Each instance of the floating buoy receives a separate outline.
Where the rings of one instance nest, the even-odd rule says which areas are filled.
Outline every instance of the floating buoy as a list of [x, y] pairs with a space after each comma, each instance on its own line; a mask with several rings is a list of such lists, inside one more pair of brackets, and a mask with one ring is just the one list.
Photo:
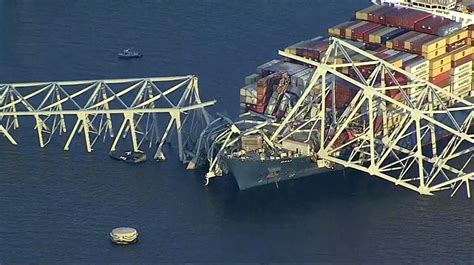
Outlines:
[[116, 228], [111, 231], [110, 236], [111, 239], [114, 243], [123, 245], [127, 244], [131, 244], [137, 242], [138, 238], [138, 233], [136, 229], [128, 227], [119, 227], [121, 228]]

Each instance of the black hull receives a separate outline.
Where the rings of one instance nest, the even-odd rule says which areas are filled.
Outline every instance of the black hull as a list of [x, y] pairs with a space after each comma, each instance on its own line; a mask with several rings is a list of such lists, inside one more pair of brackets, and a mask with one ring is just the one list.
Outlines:
[[318, 175], [342, 170], [343, 168], [337, 165], [333, 168], [318, 168], [317, 164], [311, 161], [309, 157], [301, 157], [300, 158], [273, 160], [266, 160], [262, 161], [258, 160], [243, 160], [235, 158], [227, 158], [224, 160], [227, 167], [236, 180], [240, 190], [243, 190], [259, 186], [271, 184], [303, 177]]

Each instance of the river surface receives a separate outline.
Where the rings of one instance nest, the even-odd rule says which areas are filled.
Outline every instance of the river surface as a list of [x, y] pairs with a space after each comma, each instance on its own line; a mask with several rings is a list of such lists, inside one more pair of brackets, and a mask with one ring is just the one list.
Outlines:
[[[474, 200], [459, 196], [451, 199], [444, 195], [423, 197], [373, 177], [353, 172], [342, 175], [311, 177], [280, 184], [240, 192], [231, 176], [212, 180], [210, 187], [204, 187], [204, 170], [189, 171], [177, 160], [176, 148], [167, 148], [168, 161], [161, 163], [152, 161], [136, 166], [111, 161], [107, 154], [107, 146], [98, 145], [93, 153], [87, 154], [82, 141], [74, 141], [69, 153], [62, 150], [63, 142], [54, 142], [45, 149], [40, 149], [32, 126], [25, 126], [13, 133], [21, 144], [13, 146], [0, 138], [0, 263], [38, 264], [105, 263], [210, 262], [312, 262], [376, 264], [427, 263], [447, 264], [451, 263], [474, 264]], [[140, 1], [52, 0], [44, 1], [0, 0], [0, 83], [33, 81], [74, 80], [198, 74], [203, 100], [217, 99], [219, 103], [212, 111], [236, 116], [239, 108], [239, 90], [245, 76], [254, 72], [257, 65], [277, 57], [277, 50], [298, 41], [325, 34], [328, 27], [351, 18], [355, 11], [369, 5], [367, 0], [256, 0], [252, 1], [222, 0], [144, 0]], [[108, 240], [108, 233], [117, 226], [133, 226], [140, 232], [140, 242], [131, 246], [115, 246]], [[133, 47], [145, 54], [141, 60], [124, 61], [116, 59], [116, 53], [127, 47]]]

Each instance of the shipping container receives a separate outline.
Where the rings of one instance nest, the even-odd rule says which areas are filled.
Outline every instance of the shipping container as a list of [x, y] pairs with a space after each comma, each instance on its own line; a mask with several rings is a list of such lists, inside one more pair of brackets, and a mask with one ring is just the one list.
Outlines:
[[425, 12], [416, 10], [408, 9], [396, 9], [395, 7], [393, 11], [385, 14], [386, 18], [386, 24], [390, 26], [394, 26], [399, 27], [410, 30], [414, 30], [417, 23], [423, 20], [432, 16], [430, 13]]
[[350, 27], [355, 24], [359, 23], [359, 21], [346, 21], [348, 22], [344, 22], [337, 25], [328, 29], [329, 35], [338, 37], [345, 38], [345, 34], [346, 28]]
[[255, 83], [261, 78], [260, 75], [256, 74], [251, 74], [253, 75], [250, 75], [246, 77], [245, 78], [245, 85], [249, 85]]
[[[467, 62], [458, 66], [453, 66], [453, 64], [452, 64], [451, 75], [456, 75], [463, 72], [471, 72], [472, 70], [473, 65], [473, 61], [471, 60]], [[451, 62], [453, 63], [455, 62]]]
[[430, 64], [429, 66], [430, 70], [432, 70], [448, 64], [451, 64], [452, 60], [452, 56], [450, 54], [447, 54], [440, 56], [430, 60]]
[[455, 75], [451, 75], [451, 83], [456, 83], [467, 78], [467, 77], [472, 78], [472, 74], [470, 70], [469, 71], [463, 72], [461, 72]]
[[308, 69], [308, 67], [303, 65], [289, 62], [285, 62], [281, 61], [279, 62], [263, 68], [262, 71], [262, 76], [267, 76], [276, 73], [283, 72], [287, 72], [290, 76], [295, 74], [301, 71]]
[[451, 62], [451, 66], [454, 68], [456, 68], [469, 62], [472, 61], [474, 54], [470, 55], [469, 55], [455, 61], [453, 61]]
[[463, 79], [456, 82], [452, 84], [452, 90], [454, 94], [458, 94], [456, 93], [459, 92], [460, 88], [467, 87], [468, 85], [472, 85], [472, 76], [468, 76]]
[[382, 8], [383, 6], [378, 5], [374, 5], [364, 9], [357, 12], [356, 13], [356, 19], [361, 20], [368, 20], [368, 14]]
[[449, 72], [450, 75], [451, 71], [451, 65], [452, 64], [448, 63], [446, 64], [434, 69], [430, 69], [429, 72], [430, 77], [434, 77], [442, 74], [446, 72]]
[[462, 24], [446, 18], [437, 16], [431, 16], [427, 18], [416, 23], [414, 28], [416, 31], [436, 35], [442, 37], [444, 37], [462, 29]]
[[[336, 109], [339, 109], [347, 107], [354, 98], [360, 89], [355, 85], [344, 80], [339, 78], [336, 78], [334, 82], [335, 96], [335, 105]], [[332, 106], [332, 90], [327, 94], [326, 101], [326, 107], [329, 108]]]
[[451, 52], [456, 50], [462, 48], [466, 47], [468, 44], [468, 37], [457, 42], [450, 44], [446, 46], [447, 52]]
[[352, 30], [352, 35], [351, 39], [354, 40], [360, 41], [364, 41], [364, 37], [365, 35], [368, 40], [368, 37], [367, 33], [369, 33], [371, 31], [379, 29], [383, 27], [379, 24], [378, 24], [371, 22], [364, 22], [366, 23], [362, 25], [357, 27]]
[[321, 37], [317, 37], [312, 39], [300, 42], [292, 45], [286, 48], [285, 52], [295, 55], [319, 61], [321, 60], [328, 48], [330, 44], [328, 39], [324, 39]]
[[367, 17], [368, 17], [367, 20], [372, 22], [386, 25], [386, 23], [385, 14], [388, 13], [393, 12], [393, 11], [395, 8], [387, 6], [380, 6], [380, 8], [369, 11]]
[[403, 69], [408, 72], [412, 74], [428, 74], [429, 72], [429, 61], [425, 59], [417, 57], [408, 61], [403, 65]]
[[391, 27], [384, 27], [374, 32], [370, 33], [369, 38], [369, 43], [385, 44], [387, 41], [397, 37], [407, 32], [405, 31], [407, 30]]
[[444, 47], [429, 53], [422, 53], [422, 57], [428, 60], [431, 60], [435, 58], [443, 55], [446, 54], [446, 48]]
[[353, 29], [364, 25], [369, 22], [366, 21], [355, 21], [358, 22], [350, 26], [345, 29], [345, 34], [344, 38], [351, 39], [352, 39], [352, 35]]
[[281, 62], [281, 60], [275, 59], [273, 60], [272, 60], [268, 62], [257, 67], [257, 74], [263, 77], [266, 77], [264, 76], [263, 75], [263, 69], [269, 67], [273, 65]]
[[408, 32], [403, 34], [391, 40], [386, 42], [388, 48], [400, 50], [404, 50], [404, 42], [408, 39], [410, 39], [419, 35], [420, 33], [412, 31], [410, 31]]
[[[450, 78], [450, 70], [447, 71], [436, 76], [430, 77], [429, 80], [432, 83], [438, 83], [447, 80], [451, 79]], [[439, 87], [443, 87], [445, 86], [441, 86]]]
[[447, 36], [446, 37], [446, 41], [448, 45], [450, 45], [460, 41], [468, 38], [469, 33], [467, 30], [463, 29], [458, 31], [457, 31]]
[[452, 61], [457, 61], [463, 58], [470, 56], [474, 53], [474, 47], [466, 47], [452, 52], [450, 53], [452, 56]]

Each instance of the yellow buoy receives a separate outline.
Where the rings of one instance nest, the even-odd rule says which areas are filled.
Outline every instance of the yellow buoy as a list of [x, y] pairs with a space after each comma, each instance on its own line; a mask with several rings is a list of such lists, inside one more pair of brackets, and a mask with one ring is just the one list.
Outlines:
[[138, 239], [138, 233], [136, 229], [128, 227], [120, 227], [112, 230], [111, 234], [110, 232], [110, 237], [113, 242], [117, 244], [123, 244], [121, 245], [135, 243]]

